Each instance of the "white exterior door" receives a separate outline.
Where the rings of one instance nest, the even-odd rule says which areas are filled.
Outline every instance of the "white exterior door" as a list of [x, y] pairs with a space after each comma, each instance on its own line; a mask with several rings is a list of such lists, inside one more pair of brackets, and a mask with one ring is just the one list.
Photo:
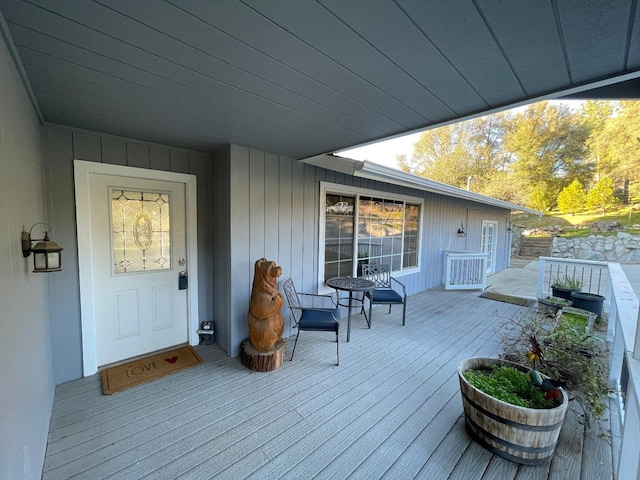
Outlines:
[[[76, 184], [81, 282], [81, 295], [83, 322], [83, 350], [85, 375], [93, 374], [98, 367], [187, 342], [198, 337], [189, 333], [195, 328], [189, 318], [193, 315], [193, 296], [189, 293], [195, 284], [190, 277], [196, 272], [195, 265], [189, 265], [195, 258], [189, 251], [187, 220], [187, 184], [179, 181], [168, 181], [157, 178], [142, 178], [135, 173], [161, 177], [161, 172], [150, 174], [139, 169], [125, 170], [130, 175], [113, 175], [106, 172], [83, 171], [80, 176], [76, 165]], [[180, 289], [181, 272], [188, 278], [187, 289]], [[86, 195], [86, 206], [82, 206], [82, 195]]]
[[95, 304], [98, 366], [104, 365], [182, 343], [187, 342], [187, 305], [186, 290], [179, 290], [179, 272], [186, 271], [186, 253], [184, 184], [104, 175], [92, 175], [90, 185], [93, 249], [94, 253], [94, 284], [97, 288], [94, 297]]
[[482, 221], [481, 253], [482, 252], [487, 254], [487, 274], [495, 273], [495, 261], [497, 253], [497, 237], [498, 223], [494, 221]]

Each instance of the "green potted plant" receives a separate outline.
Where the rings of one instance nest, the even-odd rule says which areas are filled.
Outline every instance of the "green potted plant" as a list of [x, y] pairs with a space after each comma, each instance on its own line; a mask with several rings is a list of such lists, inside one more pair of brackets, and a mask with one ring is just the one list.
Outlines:
[[459, 364], [458, 373], [465, 419], [470, 433], [482, 446], [504, 458], [523, 464], [541, 464], [553, 455], [568, 404], [568, 396], [558, 387], [550, 384], [550, 379], [535, 370], [535, 359], [540, 359], [542, 354], [536, 340], [532, 337], [528, 357], [533, 360], [534, 369], [502, 359], [482, 358], [469, 358]]
[[566, 322], [569, 326], [585, 332], [587, 336], [593, 334], [594, 326], [597, 315], [590, 311], [570, 306], [562, 307], [559, 321]]
[[[544, 359], [535, 368], [542, 373], [565, 382], [573, 400], [580, 404], [589, 418], [600, 419], [605, 412], [607, 405], [606, 399], [611, 390], [608, 382], [610, 353], [607, 348], [606, 335], [606, 326], [598, 325], [593, 318], [578, 318], [577, 314], [583, 314], [582, 310], [566, 306], [562, 311], [563, 315], [550, 317], [542, 313], [519, 315], [504, 319], [499, 326], [499, 339], [502, 351], [500, 358], [516, 362], [527, 353], [523, 345], [533, 334], [539, 339], [545, 353]], [[588, 317], [590, 312], [583, 312]]]
[[567, 300], [571, 301], [571, 293], [575, 291], [581, 291], [583, 284], [582, 280], [580, 278], [568, 275], [563, 276], [554, 278], [551, 285], [552, 291], [553, 296], [563, 298]]

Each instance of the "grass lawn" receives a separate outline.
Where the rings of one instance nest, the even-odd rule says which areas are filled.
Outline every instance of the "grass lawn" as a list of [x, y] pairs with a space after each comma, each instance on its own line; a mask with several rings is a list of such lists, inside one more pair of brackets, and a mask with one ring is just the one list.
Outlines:
[[[518, 213], [512, 214], [512, 221], [514, 225], [520, 225], [532, 229], [543, 229], [556, 227], [560, 227], [563, 231], [560, 235], [564, 237], [578, 237], [587, 236], [593, 233], [589, 227], [594, 223], [599, 221], [606, 222], [619, 222], [623, 227], [625, 232], [632, 234], [640, 234], [640, 205], [625, 206], [615, 211], [612, 211], [603, 216], [601, 212], [585, 212], [575, 215], [563, 214], [558, 211], [553, 211], [541, 217]], [[603, 235], [616, 235], [617, 232], [597, 233]]]

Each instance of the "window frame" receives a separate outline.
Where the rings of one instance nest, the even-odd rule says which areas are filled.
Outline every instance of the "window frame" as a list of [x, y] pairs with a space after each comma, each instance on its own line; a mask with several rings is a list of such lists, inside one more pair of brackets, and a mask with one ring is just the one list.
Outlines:
[[[320, 181], [319, 208], [319, 238], [318, 261], [318, 292], [327, 292], [332, 290], [324, 285], [325, 246], [326, 236], [326, 198], [327, 194], [355, 196], [354, 221], [354, 252], [357, 252], [357, 231], [359, 219], [359, 205], [361, 196], [370, 197], [375, 197], [393, 201], [400, 201], [404, 203], [403, 214], [403, 246], [401, 256], [404, 257], [404, 228], [406, 208], [407, 203], [416, 205], [420, 207], [417, 246], [417, 266], [393, 272], [393, 275], [399, 277], [419, 273], [421, 269], [422, 243], [425, 213], [425, 199], [396, 193]], [[357, 258], [354, 258], [353, 271], [357, 271]]]

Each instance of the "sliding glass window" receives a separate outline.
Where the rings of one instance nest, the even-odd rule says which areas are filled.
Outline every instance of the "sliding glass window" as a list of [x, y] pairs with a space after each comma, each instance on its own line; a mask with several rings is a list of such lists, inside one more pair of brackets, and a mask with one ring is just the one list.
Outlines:
[[332, 191], [330, 185], [322, 188], [322, 203], [324, 207], [324, 240], [323, 279], [341, 276], [361, 276], [361, 264], [381, 264], [388, 265], [393, 273], [418, 268], [419, 264], [420, 237], [422, 202], [418, 199], [411, 201], [405, 197], [397, 197], [387, 194], [378, 194], [360, 189], [352, 193]]

